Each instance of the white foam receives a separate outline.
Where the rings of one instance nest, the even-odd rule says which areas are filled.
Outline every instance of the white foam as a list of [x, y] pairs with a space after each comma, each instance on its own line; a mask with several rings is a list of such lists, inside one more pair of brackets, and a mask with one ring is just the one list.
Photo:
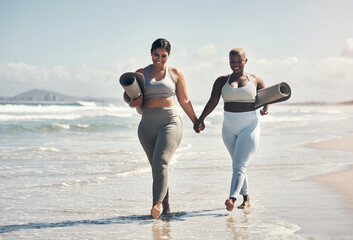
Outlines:
[[100, 176], [102, 177], [98, 177], [90, 179], [78, 179], [67, 182], [62, 182], [59, 186], [71, 187], [87, 185], [87, 184], [91, 184], [96, 183], [96, 184], [101, 183], [108, 179], [108, 177], [104, 176]]
[[39, 150], [45, 152], [58, 152], [60, 151], [56, 148], [52, 147], [39, 147]]
[[0, 105], [0, 121], [9, 121], [13, 120], [18, 121], [37, 120], [46, 119], [58, 119], [71, 120], [83, 117], [100, 117], [109, 116], [126, 118], [130, 118], [134, 116], [139, 116], [136, 112], [131, 109], [127, 107], [121, 106], [115, 106], [111, 104], [107, 105], [98, 106], [95, 102], [79, 102], [83, 105], [13, 105], [9, 104], [5, 105]]
[[81, 108], [82, 110], [82, 106], [60, 105], [13, 105], [10, 104], [6, 105], [0, 105], [0, 113], [39, 113], [60, 112], [69, 112], [76, 111]]
[[66, 129], [66, 130], [70, 129], [70, 125], [66, 124], [54, 123], [51, 125], [55, 128], [59, 128]]
[[301, 229], [299, 226], [291, 223], [278, 220], [269, 220], [265, 223], [263, 223], [258, 227], [263, 227], [263, 230], [268, 231], [265, 235], [267, 235], [268, 239], [305, 239], [301, 236], [294, 234]]
[[139, 175], [150, 171], [150, 168], [148, 167], [138, 167], [140, 168], [136, 168], [125, 170], [121, 172], [114, 174], [117, 176], [130, 176]]
[[74, 114], [70, 115], [54, 115], [50, 114], [32, 115], [14, 115], [0, 114], [0, 121], [8, 121], [12, 120], [17, 121], [24, 121], [43, 120], [51, 120], [55, 119], [60, 120], [72, 120], [81, 118], [81, 116], [79, 115]]
[[78, 101], [79, 104], [83, 106], [94, 107], [96, 107], [98, 105], [94, 102], [80, 101]]
[[76, 126], [80, 128], [89, 128], [90, 125], [88, 124], [77, 124]]

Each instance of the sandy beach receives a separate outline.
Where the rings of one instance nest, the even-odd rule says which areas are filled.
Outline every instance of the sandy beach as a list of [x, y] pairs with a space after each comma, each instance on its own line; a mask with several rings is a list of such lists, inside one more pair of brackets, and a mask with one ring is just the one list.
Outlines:
[[322, 150], [339, 151], [348, 152], [352, 152], [353, 154], [353, 136], [348, 136], [346, 137], [339, 138], [337, 139], [333, 139], [316, 142], [310, 143], [305, 146], [309, 147]]
[[[267, 117], [261, 117], [261, 137], [260, 146], [249, 162], [248, 169], [251, 205], [250, 209], [245, 211], [236, 209], [229, 213], [223, 204], [229, 193], [232, 165], [229, 155], [222, 141], [221, 131], [223, 109], [219, 109], [206, 120], [207, 129], [200, 134], [195, 134], [187, 117], [183, 115], [183, 140], [170, 165], [169, 180], [171, 209], [172, 213], [157, 220], [152, 219], [149, 212], [151, 205], [151, 170], [136, 133], [140, 116], [125, 106], [114, 105], [79, 104], [63, 106], [4, 105], [0, 109], [3, 119], [0, 128], [2, 135], [0, 141], [0, 239], [56, 239], [262, 239], [308, 239], [312, 240], [333, 239], [352, 239], [353, 214], [349, 186], [344, 182], [351, 182], [352, 168], [347, 169], [353, 162], [351, 150], [352, 138], [346, 134], [352, 131], [353, 107], [301, 106], [275, 106]], [[338, 146], [340, 149], [332, 149], [324, 146]], [[196, 106], [198, 112], [204, 106]]]
[[[353, 210], [353, 190], [352, 186], [353, 180], [353, 164], [348, 169], [328, 174], [315, 176], [308, 178], [309, 181], [315, 181], [324, 183], [336, 191], [343, 196], [346, 202], [350, 205], [349, 209]], [[353, 153], [353, 136], [348, 136], [346, 137], [316, 142], [305, 145], [309, 147], [321, 150], [340, 151]]]
[[[315, 174], [309, 177], [286, 183], [278, 188], [269, 191], [270, 198], [264, 198], [266, 207], [274, 212], [273, 213], [290, 222], [296, 224], [301, 227], [296, 233], [307, 239], [352, 239], [353, 233], [350, 226], [353, 222], [353, 191], [352, 187], [353, 177], [353, 165], [349, 165], [353, 156], [351, 146], [353, 146], [353, 137], [349, 136], [345, 137], [340, 137], [328, 140], [314, 141], [308, 144], [303, 144], [303, 147], [320, 153], [320, 158], [327, 159], [331, 161], [337, 156], [340, 156], [347, 161], [347, 164], [343, 164], [341, 170], [327, 170], [327, 174]], [[327, 169], [331, 168], [327, 165]]]

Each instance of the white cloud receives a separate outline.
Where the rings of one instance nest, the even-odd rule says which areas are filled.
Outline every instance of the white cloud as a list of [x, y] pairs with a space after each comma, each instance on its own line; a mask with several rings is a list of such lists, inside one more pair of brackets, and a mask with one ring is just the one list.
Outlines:
[[127, 62], [110, 67], [102, 67], [90, 66], [85, 64], [75, 67], [56, 66], [47, 68], [43, 67], [34, 66], [24, 63], [12, 63], [0, 65], [0, 96], [13, 96], [18, 94], [35, 88], [40, 89], [44, 89], [75, 96], [111, 97], [121, 97], [123, 92], [118, 80], [122, 73], [129, 71], [135, 71], [144, 64], [134, 58], [130, 58]]
[[208, 43], [204, 45], [199, 48], [198, 52], [198, 56], [202, 58], [206, 58], [211, 57], [215, 55], [216, 55], [217, 51], [216, 47], [215, 45], [211, 43]]
[[115, 95], [112, 89], [117, 88], [117, 77], [112, 69], [99, 68], [86, 65], [82, 65], [74, 68], [67, 68], [63, 66], [57, 66], [50, 68], [46, 68], [33, 66], [23, 63], [12, 63], [10, 64], [0, 65], [0, 81], [2, 86], [9, 86], [10, 90], [1, 88], [0, 92], [0, 96], [11, 96], [36, 88], [49, 90], [77, 96], [97, 96], [99, 97]]
[[[47, 68], [33, 66], [23, 63], [15, 63], [0, 65], [0, 96], [13, 96], [21, 92], [36, 88], [46, 89], [71, 95], [78, 96], [109, 97], [121, 98], [123, 90], [118, 81], [121, 74], [128, 71], [135, 71], [139, 68], [150, 63], [150, 59], [141, 62], [132, 57], [127, 62], [117, 64], [111, 67], [97, 67], [86, 65], [70, 68], [62, 66]], [[268, 87], [282, 81], [289, 83], [293, 92], [291, 102], [312, 101], [346, 101], [353, 100], [351, 89], [353, 89], [353, 58], [335, 57], [316, 60], [308, 60], [291, 57], [277, 60], [259, 59], [249, 59], [246, 67], [246, 71], [257, 75], [263, 79]], [[208, 100], [214, 82], [218, 76], [231, 73], [228, 63], [228, 59], [226, 55], [222, 58], [203, 59], [193, 58], [187, 58], [182, 61], [177, 61], [179, 69], [184, 73], [189, 95], [192, 101], [200, 101], [204, 103]]]
[[353, 89], [353, 83], [352, 79], [353, 75], [353, 59], [351, 59], [340, 57], [332, 57], [319, 60], [315, 60], [311, 61], [303, 59], [290, 58], [270, 61], [268, 60], [254, 60], [253, 62], [249, 62], [248, 71], [256, 73], [267, 83], [267, 87], [282, 81], [289, 83], [293, 91], [292, 100], [297, 102], [300, 101], [332, 101], [330, 102], [353, 100], [353, 96], [350, 89]]
[[177, 49], [177, 52], [176, 52], [178, 56], [183, 57], [187, 57], [188, 56], [188, 52], [186, 48], [182, 47], [183, 48]]
[[[115, 65], [115, 70], [119, 76], [124, 73], [127, 72], [135, 72], [135, 71], [143, 66], [143, 63], [135, 58], [133, 57], [129, 59], [128, 60], [126, 63], [119, 63]], [[147, 58], [146, 61], [148, 61]]]
[[353, 38], [350, 38], [346, 40], [342, 46], [342, 56], [347, 57], [352, 57], [353, 59]]
[[[315, 101], [324, 101], [329, 102], [348, 101], [353, 100], [353, 96], [351, 92], [353, 88], [353, 59], [340, 57], [336, 57], [314, 60], [301, 59], [296, 57], [273, 60], [263, 59], [250, 59], [246, 66], [246, 72], [252, 73], [262, 78], [268, 87], [281, 82], [286, 82], [292, 87], [292, 96], [290, 101], [294, 102]], [[222, 59], [218, 60], [201, 61], [199, 60], [181, 67], [181, 69], [186, 77], [186, 81], [190, 98], [195, 101], [200, 101], [204, 103], [209, 99], [212, 87], [214, 82], [218, 76], [229, 74], [231, 73], [228, 63], [227, 56]]]
[[45, 78], [46, 73], [40, 68], [35, 66], [31, 66], [24, 63], [8, 63], [10, 64], [0, 65], [0, 73], [1, 79], [14, 79], [17, 81], [22, 82], [26, 82], [28, 78], [34, 79], [37, 80]]

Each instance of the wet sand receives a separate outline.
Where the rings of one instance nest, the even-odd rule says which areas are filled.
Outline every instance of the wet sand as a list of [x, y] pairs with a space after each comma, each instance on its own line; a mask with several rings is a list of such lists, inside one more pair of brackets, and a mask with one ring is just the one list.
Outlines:
[[308, 179], [308, 180], [313, 181], [321, 182], [334, 189], [340, 194], [344, 196], [345, 201], [349, 204], [351, 209], [353, 210], [353, 190], [352, 186], [353, 180], [353, 166], [351, 166], [346, 170], [344, 170], [324, 175], [315, 176]]
[[[346, 202], [350, 205], [350, 209], [353, 209], [353, 190], [352, 186], [353, 180], [353, 164], [348, 169], [328, 174], [323, 175], [315, 176], [308, 178], [309, 181], [321, 182], [325, 184], [336, 191], [343, 196]], [[305, 146], [321, 150], [323, 150], [349, 152], [353, 153], [353, 136], [348, 136], [341, 138], [322, 141], [308, 144]]]
[[[288, 117], [279, 118], [276, 124], [264, 121], [262, 127], [261, 146], [250, 162], [249, 169], [251, 209], [226, 211], [224, 202], [228, 194], [232, 168], [230, 158], [221, 139], [221, 114], [208, 123], [209, 131], [198, 135], [194, 134], [189, 122], [185, 120], [183, 141], [177, 152], [169, 172], [172, 215], [162, 217], [158, 220], [152, 219], [149, 212], [151, 207], [151, 174], [148, 162], [136, 138], [122, 138], [118, 141], [121, 131], [109, 137], [105, 131], [97, 133], [96, 140], [91, 140], [92, 131], [86, 134], [70, 132], [62, 137], [66, 144], [61, 153], [56, 151], [35, 152], [36, 160], [19, 158], [27, 155], [28, 147], [12, 156], [13, 161], [3, 161], [2, 181], [0, 239], [155, 239], [295, 239], [353, 239], [353, 217], [351, 203], [346, 204], [345, 199], [350, 199], [346, 182], [351, 182], [351, 167], [348, 172], [344, 171], [307, 178], [309, 176], [341, 170], [353, 163], [350, 148], [353, 138], [316, 142], [308, 148], [302, 146], [306, 143], [325, 138], [329, 134], [344, 133], [352, 118], [350, 114], [331, 119], [338, 114], [335, 110], [327, 116], [325, 108], [325, 118], [318, 122], [313, 121], [321, 111], [314, 110], [308, 121], [308, 110], [303, 111], [296, 121], [284, 121]], [[133, 128], [124, 134], [135, 137], [137, 129]], [[321, 134], [324, 128], [333, 129], [332, 132]], [[288, 116], [286, 112], [279, 112], [277, 116]], [[346, 121], [338, 125], [337, 121], [342, 118]], [[349, 150], [342, 152], [342, 144]], [[61, 140], [54, 149], [60, 149]], [[27, 140], [26, 145], [32, 141], [32, 137]], [[70, 149], [70, 145], [79, 147]], [[313, 149], [320, 146], [324, 149]], [[338, 147], [328, 150], [332, 146]], [[107, 141], [101, 141], [107, 137]]]
[[353, 153], [353, 136], [348, 136], [346, 137], [342, 137], [342, 138], [326, 140], [312, 143], [307, 144], [306, 146], [309, 147], [322, 150], [336, 151], [351, 152]]
[[[290, 222], [298, 225], [301, 229], [295, 232], [306, 239], [351, 239], [352, 234], [353, 212], [353, 190], [352, 186], [353, 178], [353, 164], [346, 169], [326, 174], [312, 176], [298, 181], [287, 183], [280, 187], [269, 192], [271, 199], [265, 199], [265, 204], [267, 208], [271, 209], [273, 213]], [[338, 151], [347, 153], [347, 165], [352, 156], [353, 137], [350, 136], [341, 138], [311, 143], [304, 146], [323, 151]]]

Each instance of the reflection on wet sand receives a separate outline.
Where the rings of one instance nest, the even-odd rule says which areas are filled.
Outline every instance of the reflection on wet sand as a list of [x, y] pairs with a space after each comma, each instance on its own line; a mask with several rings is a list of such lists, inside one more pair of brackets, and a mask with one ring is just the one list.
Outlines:
[[154, 240], [169, 239], [170, 239], [171, 234], [170, 233], [170, 221], [155, 221], [152, 225], [152, 235]]
[[230, 238], [228, 239], [241, 240], [246, 240], [250, 238], [249, 229], [249, 222], [248, 215], [250, 211], [251, 210], [247, 209], [243, 211], [244, 213], [243, 215], [238, 217], [235, 220], [234, 218], [231, 214], [227, 217], [227, 221], [226, 224], [229, 235], [230, 233]]

